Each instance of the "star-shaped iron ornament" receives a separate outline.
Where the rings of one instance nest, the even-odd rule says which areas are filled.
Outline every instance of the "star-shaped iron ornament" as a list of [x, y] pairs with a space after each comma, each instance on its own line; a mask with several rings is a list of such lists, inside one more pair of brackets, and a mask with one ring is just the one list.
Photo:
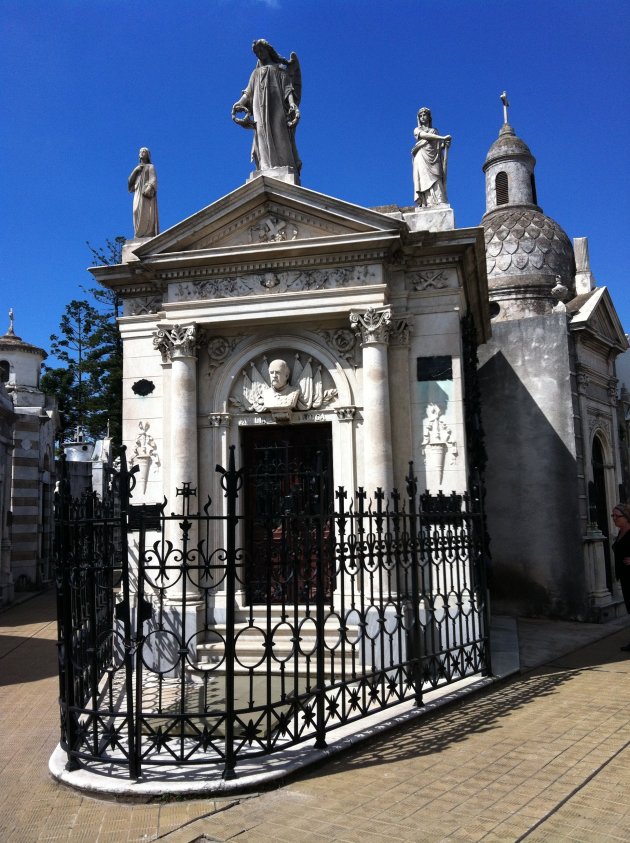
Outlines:
[[355, 689], [350, 692], [349, 698], [349, 702], [350, 710], [353, 711], [359, 708], [360, 697], [360, 693], [358, 689]]
[[251, 746], [255, 739], [257, 741], [257, 736], [261, 730], [257, 726], [251, 718], [248, 723], [244, 729], [243, 736], [245, 740]]
[[309, 704], [304, 706], [302, 714], [303, 720], [306, 726], [312, 725], [315, 720], [315, 714], [313, 706]]

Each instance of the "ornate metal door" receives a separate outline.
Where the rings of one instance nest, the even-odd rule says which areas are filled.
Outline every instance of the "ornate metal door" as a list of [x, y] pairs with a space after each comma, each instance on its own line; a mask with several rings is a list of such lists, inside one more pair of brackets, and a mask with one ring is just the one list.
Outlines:
[[243, 464], [246, 468], [245, 491], [245, 573], [247, 597], [250, 603], [313, 602], [315, 598], [318, 566], [321, 566], [325, 593], [329, 595], [333, 587], [331, 515], [333, 508], [331, 425], [327, 423], [289, 426], [266, 426], [262, 428], [242, 430]]

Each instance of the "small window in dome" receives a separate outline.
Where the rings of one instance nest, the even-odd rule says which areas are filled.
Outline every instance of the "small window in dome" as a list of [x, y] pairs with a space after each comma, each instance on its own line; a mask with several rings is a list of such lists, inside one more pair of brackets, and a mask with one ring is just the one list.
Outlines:
[[6, 383], [9, 381], [10, 371], [10, 366], [9, 362], [5, 360], [0, 360], [0, 383]]
[[507, 204], [509, 200], [508, 177], [506, 172], [502, 171], [497, 174], [495, 181], [496, 199], [497, 205]]
[[532, 173], [530, 177], [531, 181], [531, 185], [532, 197], [533, 204], [538, 204], [537, 199], [537, 193], [536, 188], [535, 177], [533, 173]]

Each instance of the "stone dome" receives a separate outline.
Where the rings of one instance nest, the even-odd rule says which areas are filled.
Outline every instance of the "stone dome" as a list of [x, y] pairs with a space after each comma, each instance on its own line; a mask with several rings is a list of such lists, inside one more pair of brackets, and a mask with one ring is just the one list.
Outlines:
[[528, 283], [525, 276], [531, 277], [531, 283], [540, 284], [546, 276], [552, 278], [558, 275], [567, 287], [572, 288], [575, 272], [573, 250], [567, 235], [557, 223], [540, 211], [530, 207], [511, 206], [498, 209], [484, 216], [481, 223], [485, 233], [486, 257], [489, 287], [503, 286], [502, 282]]
[[531, 159], [532, 165], [535, 164], [535, 159], [526, 143], [515, 134], [514, 130], [509, 124], [505, 123], [502, 128], [498, 137], [491, 146], [487, 154], [483, 167], [484, 171], [494, 162], [504, 159], [511, 159], [521, 157], [526, 157]]

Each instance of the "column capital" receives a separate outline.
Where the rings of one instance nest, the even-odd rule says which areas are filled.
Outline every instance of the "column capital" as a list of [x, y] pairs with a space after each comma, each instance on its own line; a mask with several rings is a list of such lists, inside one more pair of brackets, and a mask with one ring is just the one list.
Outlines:
[[177, 324], [171, 327], [165, 326], [158, 329], [153, 335], [153, 346], [161, 352], [163, 362], [169, 362], [175, 359], [188, 358], [196, 358], [196, 351], [198, 342], [196, 325], [181, 326]]
[[383, 308], [370, 308], [362, 314], [356, 311], [351, 311], [350, 316], [350, 323], [353, 330], [360, 335], [362, 344], [364, 345], [373, 344], [388, 344], [391, 327], [391, 307], [385, 307]]

